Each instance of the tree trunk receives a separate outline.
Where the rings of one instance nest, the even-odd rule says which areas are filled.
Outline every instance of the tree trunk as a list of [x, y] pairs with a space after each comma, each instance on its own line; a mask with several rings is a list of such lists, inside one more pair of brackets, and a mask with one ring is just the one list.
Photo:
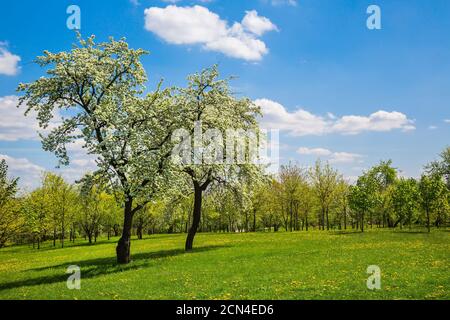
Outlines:
[[194, 182], [194, 202], [193, 215], [192, 224], [189, 230], [186, 241], [185, 246], [185, 250], [188, 251], [192, 250], [193, 246], [193, 243], [196, 232], [200, 222], [201, 216], [202, 198], [202, 194], [203, 190], [197, 182]]
[[345, 208], [344, 213], [344, 230], [348, 229], [347, 228], [347, 211]]
[[256, 232], [256, 209], [254, 209], [253, 212], [253, 232]]
[[131, 261], [130, 256], [131, 234], [132, 225], [132, 221], [133, 215], [132, 210], [133, 198], [129, 198], [125, 203], [124, 214], [124, 223], [123, 228], [122, 235], [118, 242], [116, 249], [117, 261], [120, 264], [127, 264]]
[[365, 213], [363, 212], [361, 216], [361, 231], [364, 232], [364, 217]]
[[426, 210], [427, 218], [427, 229], [430, 234], [430, 214], [428, 209]]
[[[321, 224], [322, 230], [325, 230], [325, 208], [322, 207], [322, 211]], [[320, 228], [319, 229], [320, 231]]]
[[137, 230], [137, 235], [139, 240], [142, 240], [143, 236], [142, 230], [143, 232], [143, 227], [140, 225], [139, 224], [137, 228], [136, 232]]

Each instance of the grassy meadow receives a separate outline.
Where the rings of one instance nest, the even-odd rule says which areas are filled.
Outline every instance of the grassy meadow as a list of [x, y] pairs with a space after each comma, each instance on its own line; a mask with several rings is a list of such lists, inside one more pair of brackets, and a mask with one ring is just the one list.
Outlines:
[[[132, 242], [132, 263], [125, 266], [116, 266], [115, 247], [117, 239], [106, 240], [102, 238], [95, 246], [81, 240], [64, 248], [53, 248], [48, 242], [39, 250], [26, 246], [12, 246], [0, 250], [0, 299], [450, 299], [450, 251], [449, 230], [433, 230], [431, 234], [414, 231], [373, 230], [363, 233], [357, 232], [324, 231], [233, 234], [199, 234], [195, 241], [195, 250], [190, 253], [183, 252], [185, 235], [156, 235]], [[81, 290], [67, 290], [66, 283], [68, 275], [64, 273], [69, 265], [81, 266]], [[366, 286], [368, 265], [378, 265], [381, 269], [381, 290], [369, 291]]]

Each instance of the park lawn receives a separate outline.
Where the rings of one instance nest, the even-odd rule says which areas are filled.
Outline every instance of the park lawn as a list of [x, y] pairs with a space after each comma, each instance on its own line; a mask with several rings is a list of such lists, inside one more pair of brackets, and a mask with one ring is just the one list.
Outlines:
[[[133, 262], [125, 266], [116, 266], [115, 261], [115, 239], [101, 241], [94, 246], [80, 240], [77, 244], [64, 248], [51, 248], [49, 243], [39, 250], [26, 246], [17, 246], [0, 249], [0, 299], [450, 299], [450, 230], [441, 230], [433, 230], [431, 234], [415, 231], [369, 230], [365, 233], [355, 232], [324, 231], [232, 234], [198, 234], [193, 245], [197, 248], [191, 253], [183, 253], [185, 235], [155, 235], [142, 240], [133, 240], [132, 245]], [[366, 285], [367, 276], [366, 271], [369, 264], [381, 267], [381, 290], [369, 291]], [[81, 266], [81, 290], [67, 290], [66, 282], [68, 275], [64, 273], [69, 265]]]

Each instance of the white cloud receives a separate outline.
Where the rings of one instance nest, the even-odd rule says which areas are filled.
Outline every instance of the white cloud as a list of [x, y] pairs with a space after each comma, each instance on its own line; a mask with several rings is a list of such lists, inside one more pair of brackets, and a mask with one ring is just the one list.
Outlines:
[[260, 36], [267, 32], [275, 30], [277, 30], [277, 28], [268, 18], [259, 16], [257, 12], [258, 11], [253, 10], [251, 11], [247, 11], [245, 16], [242, 21], [242, 26], [247, 30], [256, 35]]
[[270, 4], [274, 6], [279, 6], [286, 5], [293, 6], [297, 6], [297, 0], [269, 0]]
[[13, 54], [6, 49], [6, 45], [4, 42], [0, 42], [0, 74], [12, 76], [17, 74], [19, 70], [18, 64], [21, 60], [20, 56]]
[[307, 111], [300, 109], [294, 112], [288, 112], [284, 107], [284, 106], [274, 101], [267, 99], [259, 99], [254, 101], [255, 104], [261, 107], [263, 116], [261, 123], [264, 128], [271, 129], [277, 129], [287, 131], [294, 136], [315, 135], [321, 135], [327, 132], [330, 122], [319, 116], [317, 116]]
[[330, 159], [330, 163], [345, 163], [362, 162], [362, 160], [363, 156], [359, 154], [344, 152], [334, 152], [331, 157]]
[[298, 153], [302, 155], [306, 155], [323, 156], [328, 156], [332, 154], [332, 153], [330, 150], [322, 148], [312, 148], [302, 147], [298, 149], [297, 152]]
[[23, 105], [19, 108], [17, 108], [19, 102], [19, 98], [15, 95], [0, 97], [0, 140], [6, 141], [29, 140], [39, 140], [38, 131], [42, 132], [47, 131], [54, 127], [61, 119], [58, 113], [50, 123], [49, 126], [46, 130], [40, 130], [36, 117], [36, 113], [32, 111], [27, 116], [23, 115], [26, 110], [26, 105]]
[[29, 160], [25, 158], [16, 158], [8, 156], [9, 155], [0, 154], [0, 159], [4, 159], [7, 163], [8, 167], [8, 171], [11, 177], [20, 177], [19, 181], [20, 185], [24, 187], [29, 188], [36, 186], [39, 182], [42, 174], [45, 170], [44, 168], [33, 163]]
[[414, 130], [413, 120], [409, 120], [405, 114], [396, 111], [390, 112], [380, 110], [368, 116], [358, 116], [352, 115], [348, 116], [344, 116], [333, 125], [332, 131], [347, 134], [357, 134], [364, 131], [390, 131], [395, 129], [399, 129], [406, 131]]
[[2, 119], [0, 123], [0, 140], [7, 141], [14, 141], [22, 139], [35, 140], [38, 138], [37, 131], [39, 128], [37, 121], [32, 115], [24, 116], [25, 106], [18, 108], [17, 107], [19, 101], [17, 96], [6, 96], [4, 97], [0, 97], [0, 118]]
[[175, 5], [170, 5], [165, 8], [152, 7], [145, 9], [145, 29], [154, 33], [168, 43], [180, 45], [187, 45], [198, 44], [207, 50], [219, 52], [231, 57], [242, 59], [249, 61], [259, 61], [268, 51], [266, 44], [257, 37], [260, 36], [266, 32], [276, 30], [276, 26], [267, 18], [259, 16], [256, 11], [248, 11], [241, 23], [235, 22], [230, 28], [227, 21], [221, 19], [219, 15], [202, 6], [197, 5], [190, 7], [179, 7]]
[[450, 123], [450, 119], [445, 119], [444, 122], [446, 123]]
[[434, 130], [438, 129], [438, 127], [433, 125], [431, 125], [427, 128], [430, 130]]
[[363, 156], [359, 154], [344, 152], [334, 152], [330, 150], [322, 148], [312, 148], [302, 147], [297, 150], [297, 154], [304, 155], [322, 157], [327, 157], [330, 163], [347, 163], [362, 162]]
[[311, 113], [303, 109], [299, 109], [293, 112], [288, 112], [284, 106], [274, 101], [267, 99], [258, 99], [253, 102], [262, 108], [263, 117], [260, 122], [263, 128], [270, 129], [277, 129], [285, 131], [294, 136], [317, 135], [322, 135], [334, 133], [345, 134], [357, 134], [368, 131], [383, 132], [391, 131], [396, 129], [404, 131], [415, 130], [414, 121], [409, 119], [402, 113], [394, 111], [390, 112], [381, 110], [366, 116], [347, 115], [340, 118], [329, 114], [325, 117]]

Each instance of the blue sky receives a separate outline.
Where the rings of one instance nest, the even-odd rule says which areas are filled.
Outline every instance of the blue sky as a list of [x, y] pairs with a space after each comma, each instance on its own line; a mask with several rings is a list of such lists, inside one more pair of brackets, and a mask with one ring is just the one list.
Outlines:
[[[31, 61], [44, 50], [56, 51], [69, 50], [75, 39], [74, 32], [66, 28], [67, 6], [74, 4], [81, 8], [81, 33], [85, 36], [95, 34], [98, 40], [106, 40], [108, 36], [125, 37], [133, 48], [145, 48], [152, 53], [142, 60], [149, 76], [148, 89], [152, 89], [161, 77], [170, 85], [183, 85], [187, 75], [218, 62], [223, 76], [234, 75], [240, 77], [232, 83], [235, 91], [260, 103], [266, 113], [265, 124], [282, 129], [280, 154], [283, 162], [294, 160], [305, 165], [311, 164], [318, 156], [333, 163], [346, 177], [353, 178], [382, 159], [392, 159], [405, 176], [419, 176], [424, 164], [434, 159], [441, 150], [449, 144], [450, 128], [450, 93], [450, 2], [446, 0], [370, 0], [268, 0], [152, 1], [148, 0], [96, 1], [71, 0], [21, 1], [2, 1], [0, 15], [0, 156], [6, 158], [13, 174], [22, 176], [22, 185], [29, 188], [37, 184], [42, 170], [56, 170], [57, 161], [53, 155], [42, 151], [39, 140], [30, 132], [33, 128], [33, 119], [24, 119], [14, 108], [17, 83], [33, 81], [44, 73]], [[74, 150], [75, 163], [71, 167], [58, 170], [69, 179], [75, 179], [93, 165]], [[369, 30], [366, 26], [368, 5], [377, 4], [381, 10], [382, 30]]]

